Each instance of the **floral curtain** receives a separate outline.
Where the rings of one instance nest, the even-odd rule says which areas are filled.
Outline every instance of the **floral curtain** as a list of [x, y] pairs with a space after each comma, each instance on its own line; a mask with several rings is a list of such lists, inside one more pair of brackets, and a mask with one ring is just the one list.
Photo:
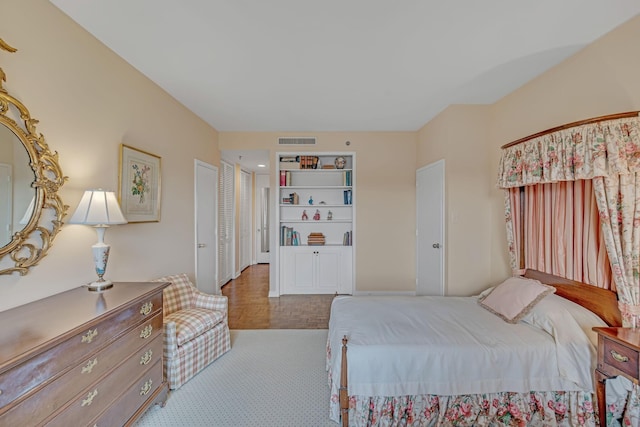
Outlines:
[[[592, 180], [603, 232], [625, 325], [629, 325], [633, 315], [640, 314], [640, 278], [638, 264], [640, 241], [640, 213], [637, 194], [636, 175], [640, 170], [640, 119], [636, 116], [600, 121], [551, 132], [503, 149], [498, 178], [498, 186], [505, 189], [517, 187], [566, 181]], [[518, 251], [513, 236], [517, 234], [509, 217], [513, 209], [510, 196], [505, 196], [509, 245], [509, 251]], [[512, 252], [510, 258], [514, 272], [520, 267], [515, 264], [520, 257]]]
[[[592, 180], [600, 217], [600, 222], [618, 296], [624, 327], [636, 324], [640, 315], [640, 187], [638, 177], [640, 170], [640, 119], [636, 116], [599, 121], [550, 132], [504, 148], [499, 169], [498, 186], [508, 190], [517, 187], [566, 181]], [[640, 391], [638, 386], [629, 384], [625, 407], [623, 423], [628, 423], [640, 416], [640, 406], [632, 404], [639, 401]], [[518, 234], [511, 216], [513, 199], [506, 195], [505, 200], [508, 247], [510, 252], [518, 250], [514, 236]], [[617, 405], [607, 397], [607, 418], [611, 419], [618, 410]], [[510, 257], [514, 271], [518, 268], [519, 255], [511, 252]], [[615, 390], [607, 384], [607, 394]], [[619, 376], [616, 380], [625, 380]]]

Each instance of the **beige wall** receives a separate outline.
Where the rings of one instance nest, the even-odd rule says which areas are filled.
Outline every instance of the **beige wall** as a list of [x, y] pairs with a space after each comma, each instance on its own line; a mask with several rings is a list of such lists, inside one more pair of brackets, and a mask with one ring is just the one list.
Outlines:
[[[391, 291], [415, 291], [415, 158], [416, 132], [318, 132], [314, 133], [258, 132], [219, 132], [219, 150], [270, 150], [271, 184], [273, 188], [277, 187], [275, 176], [276, 152], [298, 151], [303, 149], [296, 146], [278, 146], [277, 139], [281, 136], [316, 136], [318, 143], [314, 146], [305, 148], [310, 151], [355, 152], [356, 156], [356, 279], [356, 290], [360, 292]], [[352, 142], [348, 147], [346, 141]]]
[[491, 223], [490, 195], [497, 191], [485, 177], [489, 166], [490, 156], [487, 146], [489, 112], [487, 106], [467, 106], [455, 105], [448, 108], [422, 128], [418, 133], [417, 156], [417, 167], [420, 168], [441, 159], [445, 160], [445, 270], [445, 294], [450, 295], [466, 295], [486, 288], [490, 279], [490, 242], [492, 233], [487, 224]]
[[[7, 75], [6, 88], [26, 105], [33, 117], [39, 120], [38, 131], [43, 133], [51, 149], [58, 152], [63, 173], [70, 178], [60, 192], [71, 216], [84, 189], [100, 187], [117, 191], [119, 143], [123, 143], [155, 154], [162, 157], [162, 209], [160, 222], [114, 226], [107, 231], [105, 240], [113, 246], [107, 273], [108, 279], [125, 281], [146, 280], [168, 273], [186, 272], [194, 279], [194, 217], [193, 204], [194, 158], [218, 165], [217, 132], [83, 30], [46, 0], [21, 0], [3, 3], [0, 19], [1, 38], [20, 50], [12, 55], [0, 50], [0, 65]], [[31, 301], [78, 286], [95, 278], [90, 246], [97, 241], [95, 230], [85, 226], [65, 224], [50, 252], [27, 276], [0, 276], [0, 310]]]

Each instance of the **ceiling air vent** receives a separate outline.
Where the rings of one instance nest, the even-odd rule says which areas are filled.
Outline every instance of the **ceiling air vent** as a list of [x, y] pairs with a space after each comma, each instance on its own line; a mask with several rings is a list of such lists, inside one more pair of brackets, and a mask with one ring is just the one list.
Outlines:
[[278, 145], [316, 145], [316, 137], [278, 137]]

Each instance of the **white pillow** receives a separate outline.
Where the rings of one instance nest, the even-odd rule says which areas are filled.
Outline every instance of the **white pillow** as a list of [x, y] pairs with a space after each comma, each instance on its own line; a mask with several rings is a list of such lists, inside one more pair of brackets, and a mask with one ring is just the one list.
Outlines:
[[559, 296], [550, 295], [538, 303], [521, 321], [550, 334], [556, 343], [556, 351], [560, 375], [576, 383], [585, 390], [593, 390], [592, 374], [596, 366], [596, 353], [597, 337], [590, 331], [591, 327], [605, 325], [599, 317], [580, 306]]
[[541, 301], [526, 315], [521, 320], [526, 323], [544, 330], [551, 334], [554, 327], [550, 325], [549, 318], [558, 316], [551, 316], [552, 313], [565, 312], [571, 316], [589, 339], [593, 346], [597, 348], [597, 333], [592, 330], [593, 327], [606, 327], [607, 325], [601, 318], [591, 311], [567, 299], [557, 295], [550, 295]]
[[495, 314], [507, 322], [512, 323], [516, 323], [530, 311], [542, 298], [551, 293], [555, 292], [555, 288], [543, 284], [537, 280], [520, 277], [510, 277], [492, 290], [487, 294], [478, 298], [478, 303], [484, 308]]

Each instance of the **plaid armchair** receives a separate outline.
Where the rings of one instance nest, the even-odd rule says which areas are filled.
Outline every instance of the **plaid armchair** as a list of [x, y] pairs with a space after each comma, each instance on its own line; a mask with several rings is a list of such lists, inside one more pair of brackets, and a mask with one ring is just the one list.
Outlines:
[[228, 325], [228, 302], [226, 296], [206, 294], [197, 289], [190, 281], [187, 275], [183, 274], [166, 276], [153, 281], [172, 282], [163, 292], [164, 342], [164, 369], [170, 389], [177, 389], [212, 362], [231, 348], [230, 335]]

